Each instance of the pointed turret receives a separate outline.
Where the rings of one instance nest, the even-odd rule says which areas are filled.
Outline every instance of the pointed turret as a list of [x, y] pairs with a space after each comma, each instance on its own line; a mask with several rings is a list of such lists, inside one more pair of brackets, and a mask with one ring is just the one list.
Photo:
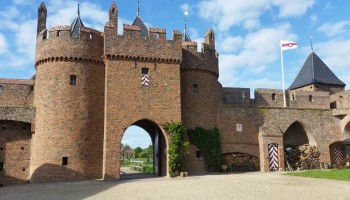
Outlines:
[[37, 34], [38, 36], [40, 32], [46, 29], [46, 25], [47, 11], [45, 4], [42, 2], [38, 9], [38, 17], [37, 30]]
[[140, 16], [139, 1], [137, 1], [137, 15], [132, 25], [137, 26], [139, 26], [141, 30], [141, 37], [146, 38], [148, 38], [148, 34], [149, 30], [148, 29], [143, 21]]
[[80, 36], [80, 28], [83, 27], [84, 27], [84, 25], [80, 17], [80, 5], [78, 2], [78, 8], [77, 17], [73, 22], [71, 26], [71, 36], [75, 38], [79, 38]]
[[289, 90], [293, 90], [300, 89], [306, 87], [310, 88], [314, 91], [327, 91], [331, 93], [335, 93], [334, 89], [335, 90], [343, 90], [346, 84], [340, 80], [328, 67], [317, 55], [315, 52], [311, 52], [300, 71], [294, 81], [289, 88]]
[[118, 10], [117, 6], [115, 2], [113, 2], [109, 10], [109, 22], [111, 27], [115, 27], [116, 28], [116, 32], [117, 32], [118, 22]]
[[191, 40], [188, 34], [187, 33], [187, 18], [188, 12], [187, 11], [183, 14], [185, 15], [184, 20], [184, 32], [182, 38], [183, 41], [191, 41]]
[[215, 36], [214, 32], [212, 28], [210, 28], [207, 32], [205, 36], [205, 41], [204, 43], [209, 45], [214, 48], [215, 48]]

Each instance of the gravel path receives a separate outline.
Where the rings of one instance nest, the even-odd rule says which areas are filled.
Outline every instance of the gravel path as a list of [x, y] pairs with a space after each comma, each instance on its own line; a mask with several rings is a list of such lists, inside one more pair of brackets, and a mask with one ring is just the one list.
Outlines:
[[328, 200], [341, 199], [350, 199], [350, 182], [287, 176], [280, 172], [270, 173], [255, 172], [253, 173], [231, 174], [224, 174], [200, 176], [192, 176], [184, 178], [154, 178], [131, 180], [125, 180], [117, 182], [112, 182], [90, 181], [70, 183], [35, 184], [7, 187], [0, 188], [0, 200], [6, 200], [23, 199], [44, 200], [67, 199], [71, 200], [80, 199], [153, 199], [160, 199], [164, 200], [171, 199], [253, 199], [291, 199], [295, 200], [306, 199]]

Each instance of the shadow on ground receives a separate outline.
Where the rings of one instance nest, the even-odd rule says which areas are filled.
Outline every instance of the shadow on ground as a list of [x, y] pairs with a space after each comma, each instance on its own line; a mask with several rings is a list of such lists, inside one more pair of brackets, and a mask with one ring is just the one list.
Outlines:
[[63, 199], [78, 200], [87, 198], [92, 197], [113, 187], [115, 187], [124, 183], [134, 181], [139, 181], [143, 179], [156, 178], [160, 178], [153, 175], [145, 174], [132, 170], [125, 170], [121, 169], [121, 180], [113, 182], [105, 182], [101, 180], [96, 180], [77, 182], [70, 182], [48, 183], [33, 184], [21, 185], [5, 187], [0, 187], [0, 199], [5, 200], [9, 199], [10, 200], [16, 199], [17, 200], [44, 200], [51, 199], [49, 200]]

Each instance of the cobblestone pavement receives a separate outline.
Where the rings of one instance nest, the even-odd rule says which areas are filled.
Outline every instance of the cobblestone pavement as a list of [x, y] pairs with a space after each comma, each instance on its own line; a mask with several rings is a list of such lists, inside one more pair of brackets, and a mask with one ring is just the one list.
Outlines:
[[43, 200], [67, 199], [71, 200], [80, 199], [150, 199], [177, 199], [262, 199], [294, 199], [292, 200], [309, 199], [326, 200], [333, 199], [350, 199], [350, 182], [320, 179], [316, 179], [287, 176], [280, 172], [269, 173], [256, 172], [252, 173], [228, 174], [221, 174], [201, 176], [191, 176], [184, 178], [164, 178], [130, 179], [114, 182], [91, 181], [67, 183], [37, 184], [33, 184], [0, 188], [0, 200], [7, 200], [24, 199]]

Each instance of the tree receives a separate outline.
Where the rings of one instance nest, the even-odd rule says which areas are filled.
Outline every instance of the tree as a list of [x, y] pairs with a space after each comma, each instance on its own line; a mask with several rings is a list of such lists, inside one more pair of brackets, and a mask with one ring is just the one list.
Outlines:
[[150, 146], [145, 149], [144, 150], [145, 154], [146, 152], [147, 157], [145, 157], [149, 160], [153, 160], [153, 146], [152, 145], [148, 145]]
[[139, 158], [139, 154], [142, 152], [142, 148], [140, 147], [136, 147], [134, 150], [135, 158]]

